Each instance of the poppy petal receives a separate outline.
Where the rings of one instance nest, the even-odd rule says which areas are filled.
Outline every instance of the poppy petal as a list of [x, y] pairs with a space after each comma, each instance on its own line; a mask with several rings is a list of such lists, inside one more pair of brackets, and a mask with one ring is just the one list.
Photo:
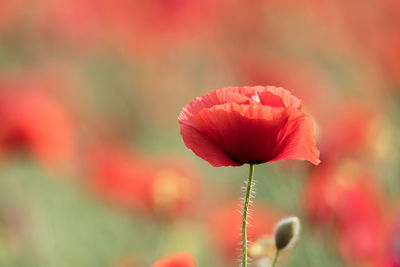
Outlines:
[[227, 103], [232, 102], [240, 104], [249, 104], [250, 100], [249, 98], [234, 91], [222, 90], [216, 90], [201, 97], [196, 98], [183, 108], [178, 118], [179, 121], [184, 120], [188, 120], [192, 117], [197, 115], [201, 110], [209, 108], [213, 106]]
[[190, 125], [184, 124], [186, 123], [181, 123], [181, 134], [183, 138], [185, 145], [190, 149], [198, 156], [209, 162], [212, 165], [216, 167], [223, 166], [238, 166], [243, 165], [237, 163], [228, 157], [214, 144], [205, 136], [200, 132]]
[[[295, 108], [300, 110], [302, 107], [302, 101], [298, 98], [294, 96], [291, 92], [281, 87], [269, 86], [245, 86], [241, 87], [225, 87], [219, 91], [232, 91], [237, 92], [242, 95], [252, 98], [253, 95], [258, 94], [262, 104], [277, 107], [290, 107]], [[273, 101], [271, 98], [271, 94], [280, 98], [281, 101], [275, 98]]]
[[288, 110], [289, 115], [289, 119], [284, 128], [282, 128], [279, 134], [276, 148], [274, 154], [276, 155], [272, 161], [289, 159], [306, 160], [316, 165], [320, 164], [319, 155], [319, 151], [316, 146], [315, 141], [315, 134], [313, 124], [311, 117], [295, 109]]
[[300, 110], [302, 109], [302, 101], [298, 98], [293, 95], [292, 94], [291, 92], [281, 87], [269, 86], [266, 87], [267, 91], [281, 98], [285, 106], [285, 107], [289, 107], [294, 108]]
[[[191, 136], [186, 133], [182, 134], [186, 145], [197, 155], [211, 163], [214, 166], [236, 166], [252, 162], [257, 163], [266, 162], [272, 159], [271, 151], [273, 150], [276, 136], [286, 121], [284, 110], [260, 105], [241, 105], [234, 103], [227, 103], [227, 104], [215, 106], [209, 109], [202, 110], [192, 121], [192, 128], [196, 134]], [[204, 147], [203, 140], [213, 145]], [[210, 150], [213, 152], [211, 155]]]

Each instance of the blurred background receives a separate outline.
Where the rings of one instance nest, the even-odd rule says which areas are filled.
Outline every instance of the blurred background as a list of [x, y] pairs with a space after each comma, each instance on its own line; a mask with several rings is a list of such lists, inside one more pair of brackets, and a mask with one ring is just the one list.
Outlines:
[[290, 215], [300, 216], [303, 226], [301, 238], [297, 248], [282, 254], [281, 266], [354, 266], [369, 267], [400, 266], [400, 0], [252, 0], [0, 0], [0, 266], [73, 266], [148, 267], [158, 259], [180, 251], [191, 252], [199, 266], [238, 266], [240, 251], [240, 196], [249, 168], [213, 168], [185, 147], [180, 137], [177, 117], [182, 107], [195, 97], [228, 85], [272, 85], [284, 87], [303, 100], [305, 110], [315, 118], [322, 163], [317, 168], [306, 162], [285, 161], [257, 166], [255, 171], [256, 193], [249, 232], [252, 266], [264, 266], [273, 252], [271, 236], [275, 221]]

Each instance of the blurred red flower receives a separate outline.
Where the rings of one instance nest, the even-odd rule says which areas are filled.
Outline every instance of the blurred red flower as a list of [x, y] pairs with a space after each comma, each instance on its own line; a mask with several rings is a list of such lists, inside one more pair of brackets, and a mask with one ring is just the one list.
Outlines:
[[161, 259], [154, 263], [151, 267], [195, 267], [196, 265], [193, 256], [189, 253], [185, 252], [181, 252], [173, 255], [169, 257]]
[[336, 205], [337, 212], [337, 217], [339, 224], [339, 248], [344, 258], [354, 262], [376, 261], [386, 254], [387, 246], [387, 227], [383, 211], [383, 206], [379, 199], [379, 195], [374, 187], [376, 185], [360, 182], [348, 188], [344, 188]]
[[0, 129], [0, 153], [12, 152], [21, 149], [26, 150], [34, 154], [41, 162], [50, 167], [54, 164], [64, 164], [73, 158], [74, 154], [75, 130], [71, 117], [69, 115], [59, 103], [43, 92], [37, 90], [21, 89], [9, 84], [1, 84], [0, 88], [6, 88], [0, 92], [0, 118], [1, 122]]
[[381, 128], [377, 125], [378, 113], [373, 108], [361, 102], [347, 101], [349, 102], [341, 103], [341, 109], [334, 112], [326, 121], [327, 122], [321, 124], [321, 133], [324, 137], [321, 141], [320, 148], [324, 156], [323, 160], [335, 161], [346, 156], [362, 156], [367, 154], [366, 150], [375, 142], [377, 134]]
[[89, 182], [89, 186], [99, 195], [118, 206], [135, 211], [146, 212], [161, 217], [171, 219], [185, 214], [192, 210], [198, 198], [200, 189], [199, 181], [193, 169], [186, 169], [186, 165], [173, 163], [168, 159], [158, 164], [153, 161], [147, 160], [139, 155], [135, 155], [117, 147], [105, 146], [95, 146], [89, 149], [87, 165]]
[[[220, 1], [200, 0], [160, 0], [136, 1], [119, 1], [122, 6], [118, 9], [114, 9], [115, 13], [110, 15], [113, 23], [113, 33], [115, 33], [115, 40], [121, 43], [124, 49], [136, 55], [151, 55], [166, 48], [172, 49], [177, 45], [188, 42], [197, 43], [201, 36], [206, 36], [215, 30], [215, 23], [218, 18], [217, 13], [220, 5]], [[110, 7], [115, 5], [114, 1], [108, 1]]]
[[9, 1], [1, 0], [0, 3], [0, 34], [8, 30], [10, 26], [16, 22], [17, 20], [21, 18], [21, 9], [23, 1], [19, 0]]
[[302, 105], [301, 100], [295, 97], [286, 89], [270, 86], [256, 86], [254, 87], [228, 87], [214, 91], [201, 97], [196, 98], [183, 108], [178, 118], [181, 126], [181, 134], [186, 146], [191, 149], [194, 153], [214, 166], [238, 166], [248, 163], [262, 163], [286, 159], [308, 160], [314, 164], [319, 164], [319, 152], [315, 144], [315, 137], [313, 123], [310, 117], [301, 111]]
[[306, 209], [314, 223], [331, 226], [338, 232], [338, 243], [339, 249], [343, 257], [350, 262], [367, 263], [375, 262], [383, 258], [387, 249], [388, 241], [386, 219], [383, 209], [385, 206], [377, 184], [373, 177], [364, 171], [355, 163], [348, 162], [335, 165], [328, 165], [317, 169], [312, 176], [306, 188], [305, 195], [305, 201]]
[[135, 56], [153, 55], [160, 51], [189, 40], [198, 40], [200, 36], [209, 34], [215, 26], [216, 14], [219, 5], [218, 1], [202, 0], [149, 0], [145, 1], [137, 0], [63, 0], [59, 1], [41, 0], [41, 12], [38, 18], [42, 28], [52, 35], [65, 41], [79, 44], [100, 45], [111, 45]]
[[[228, 204], [214, 209], [210, 213], [208, 219], [208, 224], [210, 235], [227, 259], [232, 260], [237, 260], [237, 256], [239, 253], [239, 245], [241, 241], [241, 232], [242, 216], [240, 212], [240, 205], [236, 202], [232, 202]], [[264, 235], [271, 235], [276, 222], [278, 221], [280, 217], [277, 212], [272, 210], [264, 205], [257, 203], [252, 210], [250, 214], [248, 232], [248, 240], [254, 242]]]

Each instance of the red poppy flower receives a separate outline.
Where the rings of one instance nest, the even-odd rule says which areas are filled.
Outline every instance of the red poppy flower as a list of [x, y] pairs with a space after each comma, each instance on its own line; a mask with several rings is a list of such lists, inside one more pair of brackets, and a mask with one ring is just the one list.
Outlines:
[[89, 186], [100, 196], [119, 207], [134, 211], [144, 212], [165, 218], [176, 218], [188, 213], [196, 203], [199, 195], [199, 183], [194, 171], [189, 171], [181, 165], [173, 164], [168, 161], [164, 160], [158, 164], [154, 164], [154, 160], [149, 161], [138, 155], [113, 147], [95, 145], [88, 150], [88, 159], [87, 164], [89, 180]]
[[186, 252], [181, 252], [174, 255], [160, 260], [156, 262], [151, 266], [153, 267], [195, 267], [196, 265], [194, 259], [192, 255]]
[[320, 168], [315, 172], [306, 189], [306, 208], [313, 222], [333, 226], [338, 232], [339, 244], [338, 242], [339, 249], [344, 258], [351, 262], [372, 262], [380, 258], [384, 254], [387, 249], [386, 218], [383, 212], [384, 202], [378, 189], [379, 187], [375, 180], [357, 164], [348, 162], [347, 164], [329, 165]]
[[311, 118], [301, 111], [302, 102], [285, 89], [271, 86], [256, 86], [254, 87], [228, 87], [214, 91], [201, 97], [196, 98], [183, 108], [178, 118], [181, 128], [181, 134], [186, 146], [191, 149], [194, 153], [214, 166], [238, 166], [248, 163], [262, 163], [286, 159], [308, 160], [314, 164], [319, 164], [319, 152], [315, 144], [315, 135]]
[[74, 152], [75, 131], [72, 120], [69, 115], [59, 103], [44, 93], [37, 90], [19, 90], [18, 85], [5, 85], [1, 84], [0, 88], [7, 88], [0, 93], [0, 118], [1, 122], [0, 129], [0, 153], [12, 152], [21, 150], [31, 152], [42, 162], [47, 166], [53, 166], [53, 164], [64, 164], [67, 160], [72, 160]]
[[367, 176], [365, 180], [347, 188], [343, 188], [340, 197], [337, 201], [336, 206], [339, 225], [339, 249], [345, 259], [354, 262], [373, 262], [379, 259], [387, 253], [388, 248], [387, 231], [388, 226], [386, 221], [386, 217], [383, 211], [384, 205], [381, 200], [379, 194], [376, 190], [376, 185], [368, 182]]
[[150, 183], [152, 175], [150, 170], [145, 163], [138, 160], [135, 155], [126, 151], [110, 146], [98, 145], [94, 145], [87, 150], [87, 160], [86, 164], [88, 176], [88, 182], [90, 187], [95, 193], [103, 198], [107, 201], [121, 207], [138, 210], [147, 210], [150, 205], [151, 185]]

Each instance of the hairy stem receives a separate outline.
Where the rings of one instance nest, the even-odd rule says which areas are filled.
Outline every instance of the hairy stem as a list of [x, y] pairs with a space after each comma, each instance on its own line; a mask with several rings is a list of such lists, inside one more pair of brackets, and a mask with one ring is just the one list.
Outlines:
[[244, 205], [243, 211], [242, 228], [242, 267], [247, 267], [247, 219], [249, 202], [250, 200], [253, 181], [254, 168], [254, 164], [250, 164], [249, 179], [248, 177], [247, 187]]

